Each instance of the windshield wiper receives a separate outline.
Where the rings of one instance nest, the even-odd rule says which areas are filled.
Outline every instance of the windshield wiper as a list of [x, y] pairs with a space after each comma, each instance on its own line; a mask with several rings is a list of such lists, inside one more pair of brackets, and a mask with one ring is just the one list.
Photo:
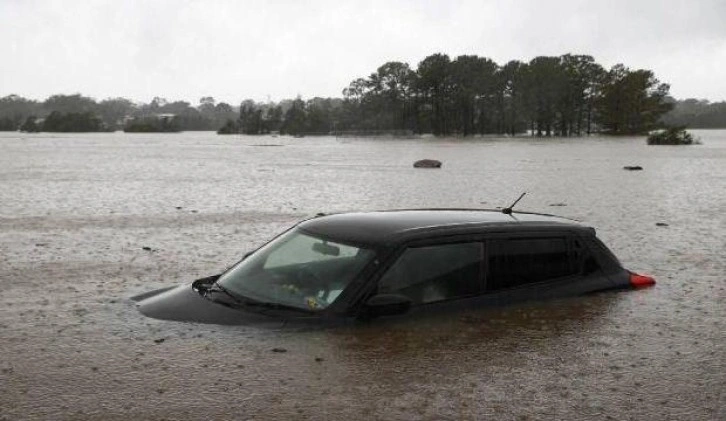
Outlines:
[[[267, 309], [290, 310], [311, 314], [315, 312], [314, 311], [279, 303], [260, 301], [236, 295], [215, 281], [203, 290], [203, 295], [206, 296], [212, 293], [222, 293], [231, 299], [238, 307], [258, 307]], [[213, 301], [225, 304], [216, 300]]]
[[247, 300], [243, 302], [243, 304], [250, 307], [258, 307], [274, 309], [292, 310], [306, 313], [310, 314], [314, 313], [313, 311], [289, 305], [273, 302], [267, 302], [252, 300]]
[[210, 293], [220, 292], [224, 294], [233, 300], [237, 304], [244, 304], [243, 301], [234, 294], [225, 288], [216, 281], [210, 285], [204, 292], [204, 296], [206, 296]]

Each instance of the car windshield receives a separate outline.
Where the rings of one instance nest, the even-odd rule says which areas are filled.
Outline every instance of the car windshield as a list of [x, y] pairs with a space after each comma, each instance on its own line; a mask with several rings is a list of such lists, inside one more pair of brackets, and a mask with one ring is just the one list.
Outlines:
[[375, 253], [371, 250], [356, 247], [316, 237], [302, 232], [298, 229], [293, 229], [275, 239], [239, 263], [219, 278], [218, 283], [225, 289], [236, 295], [259, 302], [283, 305], [308, 310], [319, 311], [329, 306], [373, 257]]

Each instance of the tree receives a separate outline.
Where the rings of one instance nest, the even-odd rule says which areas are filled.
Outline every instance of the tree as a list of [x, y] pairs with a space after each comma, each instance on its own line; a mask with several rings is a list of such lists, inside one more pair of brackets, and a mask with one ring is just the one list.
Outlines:
[[299, 96], [292, 102], [291, 106], [285, 114], [285, 118], [280, 130], [282, 133], [296, 135], [304, 133], [306, 129], [306, 119], [307, 115], [305, 103]]
[[524, 80], [524, 76], [528, 70], [526, 64], [516, 60], [512, 60], [499, 69], [496, 74], [496, 91], [499, 99], [498, 104], [498, 113], [500, 121], [499, 126], [499, 133], [508, 133], [512, 135], [526, 130], [527, 126], [527, 122], [526, 115], [524, 111], [524, 95], [525, 91]]
[[76, 112], [62, 113], [58, 111], [53, 111], [44, 119], [42, 127], [42, 131], [49, 132], [93, 132], [104, 131], [103, 122], [91, 112], [74, 113]]
[[234, 111], [231, 105], [228, 104], [224, 102], [219, 102], [215, 107], [215, 113], [218, 114], [222, 114], [233, 113]]
[[449, 102], [449, 95], [451, 87], [450, 65], [451, 61], [448, 55], [438, 53], [427, 57], [419, 63], [417, 70], [418, 76], [418, 80], [417, 88], [425, 105], [430, 105], [430, 112], [426, 113], [430, 123], [431, 128], [434, 134], [449, 134], [451, 129], [449, 115], [450, 111]]
[[[594, 61], [585, 65], [582, 72], [586, 82], [584, 94], [585, 119], [585, 130], [588, 135], [592, 133], [598, 98], [601, 96], [603, 88], [606, 82], [607, 71], [600, 65]], [[578, 135], [582, 132], [578, 130]]]
[[557, 117], [562, 105], [562, 100], [567, 84], [567, 79], [559, 58], [555, 57], [540, 56], [533, 59], [529, 62], [525, 76], [526, 93], [525, 98], [525, 106], [530, 117], [532, 130], [539, 136], [544, 135], [551, 136], [556, 128]]
[[144, 116], [135, 118], [127, 123], [124, 128], [124, 132], [177, 132], [181, 131], [178, 117], [166, 117]]
[[122, 128], [125, 119], [133, 114], [137, 109], [134, 103], [125, 98], [111, 98], [101, 101], [96, 108], [98, 114], [108, 128], [117, 129]]
[[245, 134], [259, 134], [263, 131], [262, 120], [262, 110], [253, 100], [249, 99], [242, 102], [240, 106], [239, 121], [241, 131]]
[[20, 130], [24, 132], [39, 132], [41, 128], [37, 125], [36, 120], [37, 120], [35, 116], [28, 116], [25, 121], [20, 127]]
[[669, 84], [660, 83], [651, 70], [638, 70], [632, 71], [619, 63], [608, 72], [605, 84], [598, 102], [598, 122], [606, 133], [617, 134], [643, 134], [653, 129], [660, 118], [674, 106], [666, 101], [669, 90]]
[[492, 130], [490, 122], [494, 114], [489, 110], [494, 100], [495, 80], [494, 75], [498, 68], [497, 64], [490, 59], [476, 56], [463, 55], [458, 57], [450, 64], [451, 92], [451, 97], [454, 113], [456, 131], [460, 132], [465, 136], [473, 133], [477, 130], [482, 133]]
[[344, 101], [343, 99], [342, 125], [348, 129], [359, 130], [364, 128], [363, 121], [365, 120], [362, 107], [363, 98], [367, 90], [368, 82], [362, 78], [357, 78], [351, 82], [347, 88], [343, 89]]
[[164, 98], [158, 97], [154, 97], [149, 105], [149, 108], [154, 111], [156, 111], [161, 108], [167, 105], [168, 101]]
[[199, 104], [197, 108], [201, 115], [205, 116], [207, 118], [211, 119], [215, 119], [217, 110], [215, 105], [215, 101], [213, 97], [209, 96], [200, 98]]
[[278, 106], [272, 106], [267, 109], [264, 118], [264, 123], [268, 131], [280, 131], [280, 128], [283, 122], [283, 114], [281, 106], [277, 105]]
[[239, 133], [240, 129], [239, 128], [238, 121], [237, 121], [230, 119], [226, 121], [226, 123], [221, 128], [217, 130], [217, 134], [235, 134]]
[[43, 107], [49, 112], [56, 111], [63, 113], [82, 113], [95, 111], [96, 105], [95, 100], [89, 97], [85, 97], [79, 94], [75, 94], [73, 95], [54, 95], [50, 97], [43, 103]]
[[6, 122], [7, 127], [13, 126], [16, 128], [26, 121], [27, 117], [33, 117], [44, 114], [41, 104], [36, 101], [27, 99], [14, 94], [13, 94], [0, 98], [0, 118], [3, 118]]
[[403, 129], [407, 122], [411, 106], [410, 102], [412, 89], [411, 84], [414, 74], [407, 63], [397, 62], [388, 62], [378, 68], [376, 73], [372, 74], [369, 83], [369, 103], [373, 104], [378, 110], [377, 120], [381, 129]]
[[726, 102], [719, 102], [711, 103], [707, 100], [690, 98], [682, 101], [676, 101], [672, 99], [668, 99], [674, 106], [673, 110], [664, 115], [661, 120], [664, 124], [672, 126], [688, 126], [694, 128], [726, 128]]
[[0, 131], [13, 131], [17, 130], [18, 127], [14, 120], [8, 117], [0, 117]]
[[[437, 53], [425, 57], [414, 70], [407, 62], [386, 61], [367, 77], [354, 79], [342, 92], [343, 98], [286, 99], [276, 103], [256, 103], [251, 100], [242, 101], [239, 110], [210, 96], [201, 97], [197, 105], [154, 97], [150, 103], [137, 105], [124, 98], [110, 98], [97, 103], [94, 99], [77, 94], [52, 96], [42, 103], [11, 95], [0, 99], [0, 129], [13, 130], [32, 117], [45, 117], [55, 111], [61, 114], [52, 115], [50, 126], [71, 120], [78, 125], [87, 116], [100, 117], [108, 128], [118, 128], [121, 122], [133, 116], [142, 130], [210, 130], [225, 127], [225, 131], [257, 134], [278, 131], [296, 134], [310, 132], [323, 133], [349, 131], [372, 132], [405, 130], [436, 135], [502, 133], [516, 134], [530, 130], [532, 134], [569, 136], [600, 131], [616, 134], [639, 134], [656, 127], [661, 121], [690, 122], [708, 127], [725, 127], [726, 103], [709, 104], [693, 100], [679, 103], [673, 113], [664, 115], [676, 102], [667, 96], [670, 86], [659, 82], [650, 70], [631, 70], [620, 64], [607, 71], [589, 55], [539, 56], [527, 62], [513, 60], [502, 66], [487, 58], [474, 55], [461, 55], [452, 60], [447, 54]], [[168, 127], [161, 127], [157, 119], [164, 119]]]

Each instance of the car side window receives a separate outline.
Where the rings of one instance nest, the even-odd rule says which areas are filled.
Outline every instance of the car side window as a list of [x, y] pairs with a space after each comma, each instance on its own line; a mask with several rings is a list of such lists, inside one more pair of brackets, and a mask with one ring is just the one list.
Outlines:
[[391, 293], [404, 295], [412, 299], [415, 304], [422, 304], [478, 294], [481, 290], [481, 262], [483, 254], [483, 244], [479, 242], [460, 243], [408, 248], [403, 253], [379, 281], [378, 294]]
[[545, 238], [528, 238], [500, 239], [491, 241], [488, 256], [487, 291], [518, 287], [523, 285], [551, 280], [580, 273], [580, 268], [577, 264], [573, 254], [569, 253], [567, 239], [563, 237], [549, 237]]

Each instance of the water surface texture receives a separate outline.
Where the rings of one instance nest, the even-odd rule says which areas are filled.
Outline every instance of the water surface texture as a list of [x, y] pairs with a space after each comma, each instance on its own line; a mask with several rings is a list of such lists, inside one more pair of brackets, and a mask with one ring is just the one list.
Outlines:
[[[0, 403], [0, 419], [108, 420], [119, 419], [440, 419], [725, 420], [726, 411], [726, 131], [696, 131], [704, 145], [685, 147], [646, 146], [643, 138], [533, 139], [360, 139], [218, 136], [212, 133], [50, 135], [0, 134]], [[167, 322], [142, 317], [128, 297], [216, 273], [281, 230], [318, 212], [428, 207], [494, 207], [507, 205], [525, 191], [529, 193], [517, 207], [580, 219], [593, 226], [628, 268], [657, 277], [657, 288], [492, 309], [428, 319], [314, 331], [291, 331]], [[422, 157], [442, 160], [442, 170], [413, 169], [411, 164]], [[642, 165], [644, 171], [623, 171], [625, 165]]]

